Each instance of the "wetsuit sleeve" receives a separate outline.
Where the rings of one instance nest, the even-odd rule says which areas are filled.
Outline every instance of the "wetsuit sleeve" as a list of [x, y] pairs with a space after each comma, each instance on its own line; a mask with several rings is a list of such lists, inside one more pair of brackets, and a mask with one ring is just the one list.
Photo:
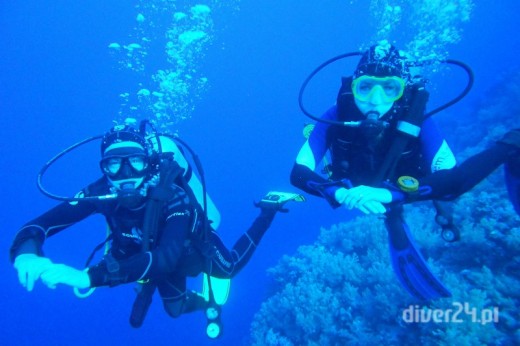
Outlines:
[[49, 237], [60, 232], [70, 226], [84, 219], [96, 211], [95, 204], [88, 202], [83, 202], [73, 203], [63, 202], [34, 219], [25, 224], [17, 233], [10, 249], [10, 258], [12, 262], [19, 254], [33, 253], [43, 257], [43, 243]]
[[164, 212], [164, 222], [160, 222], [159, 238], [158, 245], [150, 251], [140, 253], [129, 258], [116, 261], [113, 257], [108, 256], [98, 264], [90, 268], [88, 272], [92, 287], [103, 286], [107, 285], [114, 286], [119, 284], [137, 281], [143, 279], [156, 279], [162, 277], [174, 271], [184, 248], [184, 244], [188, 236], [192, 232], [196, 232], [196, 228], [198, 224], [198, 213], [189, 203], [188, 195], [179, 187], [176, 187], [173, 196], [168, 202]]
[[471, 189], [485, 178], [507, 160], [511, 151], [510, 146], [500, 143], [498, 143], [493, 146], [471, 157], [455, 168], [448, 170], [440, 170], [426, 177], [419, 179], [419, 193], [411, 195], [409, 199], [414, 200], [426, 200], [430, 199], [447, 200], [453, 200]]
[[424, 162], [429, 168], [429, 172], [432, 173], [441, 170], [454, 168], [456, 165], [456, 159], [452, 151], [446, 141], [441, 134], [432, 118], [428, 118], [423, 123], [420, 137], [421, 143], [421, 151]]
[[[315, 127], [308, 139], [300, 150], [290, 175], [291, 184], [300, 189], [308, 193], [316, 196], [323, 197], [332, 205], [336, 207], [340, 205], [335, 201], [334, 194], [339, 187], [333, 186], [324, 187], [329, 181], [325, 178], [316, 172], [316, 169], [325, 156], [328, 149], [327, 138], [327, 132], [330, 126], [329, 124], [319, 122]], [[337, 117], [337, 109], [335, 105], [327, 111], [321, 118], [335, 121]]]
[[290, 177], [292, 185], [308, 193], [316, 196], [323, 197], [321, 193], [314, 187], [312, 187], [313, 183], [320, 184], [324, 184], [328, 182], [328, 180], [324, 178], [306, 166], [301, 164], [295, 163], [292, 169]]
[[212, 265], [206, 269], [210, 275], [221, 278], [231, 278], [238, 274], [250, 260], [265, 233], [269, 228], [277, 212], [277, 209], [266, 208], [262, 208], [260, 214], [245, 233], [236, 241], [231, 251], [228, 250], [216, 232], [213, 229], [210, 236], [216, 256], [212, 256]]
[[432, 120], [428, 118], [423, 125], [422, 138], [422, 142], [425, 143], [423, 150], [423, 156], [431, 162], [430, 167], [431, 174], [419, 179], [419, 192], [407, 196], [406, 201], [429, 200], [454, 200], [471, 189], [505, 162], [511, 151], [511, 147], [502, 143], [498, 143], [476, 155], [471, 157], [461, 164], [457, 166], [454, 156], [446, 142], [440, 135]]

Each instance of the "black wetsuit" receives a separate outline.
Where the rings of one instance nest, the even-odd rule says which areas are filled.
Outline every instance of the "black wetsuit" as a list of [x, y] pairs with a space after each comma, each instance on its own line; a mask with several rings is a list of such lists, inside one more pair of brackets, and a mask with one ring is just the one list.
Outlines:
[[[236, 275], [248, 262], [266, 230], [270, 225], [277, 211], [270, 209], [263, 209], [248, 231], [241, 236], [233, 247], [231, 251], [226, 248], [216, 232], [211, 229], [209, 237], [211, 245], [205, 247], [204, 252], [212, 254], [209, 261], [202, 253], [201, 248], [203, 236], [203, 216], [198, 205], [191, 203], [185, 190], [174, 183], [171, 188], [172, 193], [161, 214], [157, 239], [151, 239], [151, 251], [142, 252], [142, 233], [146, 198], [135, 209], [130, 209], [115, 201], [84, 201], [60, 204], [24, 225], [17, 234], [11, 249], [11, 260], [21, 253], [33, 253], [43, 256], [42, 246], [46, 239], [93, 214], [103, 214], [112, 233], [112, 244], [109, 254], [99, 263], [89, 268], [88, 273], [92, 287], [103, 286], [112, 286], [144, 279], [153, 279], [156, 283], [167, 312], [174, 317], [183, 313], [203, 308], [204, 299], [195, 293], [186, 290], [186, 276], [196, 276], [202, 272], [217, 278], [230, 278]], [[86, 197], [110, 194], [110, 186], [106, 178], [102, 178], [81, 191]]]

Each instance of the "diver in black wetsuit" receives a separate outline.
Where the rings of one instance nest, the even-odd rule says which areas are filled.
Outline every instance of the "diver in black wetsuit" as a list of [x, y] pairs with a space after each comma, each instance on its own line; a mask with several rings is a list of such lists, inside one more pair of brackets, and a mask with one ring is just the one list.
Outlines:
[[[407, 65], [407, 57], [387, 42], [383, 41], [367, 50], [363, 55], [352, 77], [345, 78], [336, 103], [322, 116], [298, 154], [290, 178], [293, 185], [311, 194], [325, 198], [335, 208], [343, 205], [349, 209], [358, 209], [366, 214], [384, 214], [386, 226], [389, 232], [391, 254], [395, 272], [403, 285], [414, 297], [426, 300], [449, 296], [449, 291], [430, 273], [424, 260], [416, 248], [402, 214], [402, 204], [422, 200], [452, 200], [469, 190], [502, 164], [506, 163], [506, 180], [511, 200], [516, 210], [520, 215], [520, 130], [510, 131], [495, 145], [474, 156], [457, 166], [454, 155], [430, 118], [425, 118], [425, 110], [428, 97], [423, 81], [414, 79]], [[332, 162], [326, 168], [330, 176], [324, 177], [316, 171], [328, 151]]]
[[[186, 289], [186, 276], [198, 276], [202, 272], [217, 278], [232, 278], [246, 265], [277, 212], [290, 200], [301, 200], [298, 194], [270, 193], [256, 205], [260, 208], [260, 214], [247, 231], [240, 237], [231, 250], [226, 248], [218, 235], [208, 224], [206, 216], [187, 183], [186, 171], [178, 166], [171, 156], [163, 160], [169, 164], [170, 170], [162, 170], [166, 163], [156, 164], [150, 150], [150, 146], [143, 134], [129, 126], [116, 126], [104, 136], [101, 147], [102, 157], [100, 163], [103, 177], [86, 187], [77, 195], [78, 201], [61, 203], [23, 226], [16, 235], [9, 254], [18, 272], [20, 283], [30, 291], [38, 279], [51, 288], [64, 284], [80, 289], [102, 286], [112, 286], [149, 279], [159, 291], [165, 309], [170, 316], [176, 317], [184, 313], [206, 308], [207, 304], [204, 297]], [[111, 249], [98, 264], [89, 267], [85, 272], [62, 264], [56, 264], [42, 254], [45, 240], [93, 214], [103, 214], [111, 232]], [[151, 200], [161, 201], [160, 207], [155, 209], [154, 220], [149, 220]], [[147, 229], [149, 221], [157, 226], [151, 231]], [[118, 198], [102, 198], [118, 193]], [[170, 176], [171, 182], [165, 182], [166, 176]]]

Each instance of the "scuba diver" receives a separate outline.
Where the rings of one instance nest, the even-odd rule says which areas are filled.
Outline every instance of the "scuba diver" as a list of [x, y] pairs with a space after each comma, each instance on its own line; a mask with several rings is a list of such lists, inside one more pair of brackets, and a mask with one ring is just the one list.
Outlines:
[[[318, 121], [297, 155], [290, 177], [291, 183], [307, 193], [324, 198], [334, 209], [342, 205], [349, 209], [357, 209], [366, 214], [384, 215], [388, 233], [393, 268], [400, 282], [410, 294], [422, 301], [451, 296], [450, 292], [430, 271], [419, 251], [403, 218], [403, 204], [423, 200], [433, 200], [439, 212], [442, 208], [439, 201], [451, 201], [468, 191], [502, 164], [506, 165], [506, 181], [511, 201], [519, 215], [520, 173], [520, 130], [512, 130], [491, 147], [457, 165], [455, 157], [430, 116], [433, 112], [425, 113], [429, 95], [425, 88], [425, 81], [419, 76], [412, 75], [408, 57], [385, 40], [367, 50], [362, 56], [352, 76], [343, 78], [336, 104], [318, 118], [312, 116], [300, 105], [305, 114]], [[326, 177], [319, 173], [320, 164], [326, 157], [328, 151], [331, 163], [324, 166]], [[357, 53], [350, 53], [343, 56], [362, 55]], [[444, 222], [451, 223], [449, 216]]]
[[[289, 201], [304, 201], [303, 197], [297, 194], [278, 192], [270, 192], [255, 205], [260, 209], [260, 214], [245, 233], [240, 237], [231, 249], [226, 248], [206, 214], [207, 200], [200, 204], [188, 182], [194, 175], [190, 168], [183, 168], [178, 164], [184, 160], [176, 150], [166, 152], [160, 148], [167, 143], [166, 139], [156, 134], [149, 135], [146, 130], [146, 124], [138, 129], [126, 124], [116, 126], [104, 135], [92, 138], [102, 138], [100, 166], [103, 176], [83, 189], [73, 198], [55, 198], [63, 200], [60, 204], [25, 224], [17, 233], [10, 250], [10, 257], [18, 274], [20, 284], [30, 292], [39, 278], [49, 289], [61, 284], [80, 289], [140, 282], [138, 295], [134, 303], [130, 321], [133, 327], [141, 326], [156, 288], [162, 298], [164, 309], [172, 318], [197, 310], [204, 310], [208, 319], [207, 334], [211, 339], [221, 335], [220, 316], [220, 303], [216, 303], [211, 291], [212, 281], [208, 279], [209, 297], [187, 289], [185, 279], [204, 273], [215, 278], [232, 278], [247, 264], [278, 211], [287, 212], [283, 205]], [[81, 270], [62, 264], [53, 263], [50, 259], [44, 256], [43, 245], [47, 238], [55, 235], [93, 214], [103, 214], [111, 234], [104, 243], [111, 245], [99, 263]], [[203, 188], [201, 196], [207, 196]], [[47, 192], [39, 185], [50, 197], [55, 196]]]

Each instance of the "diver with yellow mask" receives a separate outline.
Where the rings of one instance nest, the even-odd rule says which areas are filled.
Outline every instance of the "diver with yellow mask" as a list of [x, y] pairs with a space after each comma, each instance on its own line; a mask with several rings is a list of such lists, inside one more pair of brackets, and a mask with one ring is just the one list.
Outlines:
[[[453, 200], [470, 189], [501, 165], [506, 163], [507, 184], [514, 207], [519, 213], [520, 175], [520, 165], [517, 161], [520, 155], [520, 131], [512, 130], [493, 146], [458, 165], [451, 150], [430, 116], [461, 100], [469, 91], [473, 83], [473, 74], [465, 64], [454, 60], [445, 61], [466, 69], [469, 78], [467, 85], [461, 94], [446, 104], [431, 111], [426, 111], [429, 94], [425, 87], [426, 81], [410, 71], [419, 64], [385, 40], [362, 53], [349, 53], [330, 59], [315, 69], [302, 85], [299, 100], [302, 111], [316, 122], [312, 131], [298, 153], [290, 178], [293, 185], [310, 194], [325, 198], [334, 209], [342, 205], [349, 209], [357, 209], [366, 214], [383, 215], [388, 232], [392, 265], [399, 280], [408, 292], [418, 299], [427, 300], [451, 296], [449, 290], [431, 273], [412, 236], [403, 216], [403, 204], [421, 200], [433, 200], [438, 212], [436, 220], [443, 229], [443, 236], [448, 242], [460, 239], [456, 227], [440, 201]], [[314, 75], [329, 64], [338, 60], [357, 55], [362, 55], [352, 76], [342, 78], [342, 85], [335, 104], [320, 117], [315, 117], [306, 110], [302, 101], [305, 88]], [[331, 161], [323, 170], [327, 175], [320, 174], [320, 164], [328, 154]]]

